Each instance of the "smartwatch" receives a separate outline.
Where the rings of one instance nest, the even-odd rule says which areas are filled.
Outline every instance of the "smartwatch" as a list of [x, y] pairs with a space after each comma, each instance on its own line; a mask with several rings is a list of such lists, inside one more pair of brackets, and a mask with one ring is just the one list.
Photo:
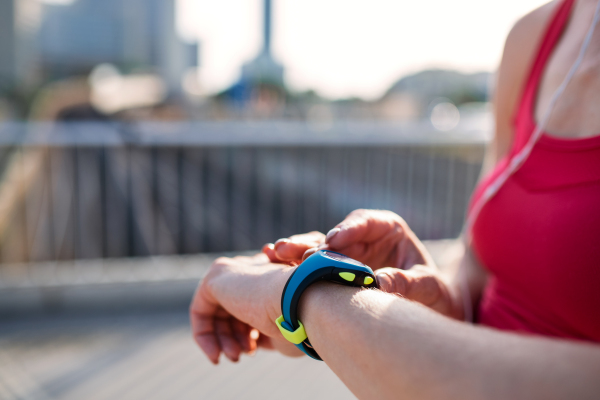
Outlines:
[[356, 287], [379, 288], [371, 268], [358, 261], [339, 253], [328, 250], [319, 250], [300, 264], [288, 280], [283, 290], [281, 301], [282, 315], [275, 321], [284, 338], [293, 343], [306, 354], [315, 360], [322, 360], [309, 342], [304, 327], [298, 318], [298, 313], [297, 309], [300, 298], [308, 286], [318, 281], [326, 281]]

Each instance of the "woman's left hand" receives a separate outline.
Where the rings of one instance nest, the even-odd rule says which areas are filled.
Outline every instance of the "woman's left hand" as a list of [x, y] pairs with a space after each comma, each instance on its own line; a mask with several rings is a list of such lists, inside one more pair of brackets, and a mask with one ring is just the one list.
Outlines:
[[402, 218], [393, 212], [382, 210], [366, 210], [360, 209], [352, 212], [325, 236], [318, 231], [278, 240], [275, 244], [267, 244], [262, 251], [274, 262], [284, 262], [290, 265], [297, 265], [305, 258], [319, 249], [327, 249], [340, 252], [371, 267], [374, 271], [381, 290], [401, 295], [406, 298], [420, 303], [445, 315], [459, 319], [463, 318], [462, 303], [459, 298], [459, 293], [454, 286], [443, 277], [426, 248]]
[[279, 262], [296, 265], [319, 248], [340, 252], [369, 266], [374, 270], [385, 267], [392, 267], [407, 270], [416, 265], [423, 265], [435, 267], [433, 260], [424, 246], [407, 224], [401, 217], [391, 211], [358, 209], [352, 212], [341, 222], [328, 232], [327, 237], [318, 231], [293, 236], [279, 240], [273, 244], [268, 244], [263, 247], [263, 251], [272, 262]]

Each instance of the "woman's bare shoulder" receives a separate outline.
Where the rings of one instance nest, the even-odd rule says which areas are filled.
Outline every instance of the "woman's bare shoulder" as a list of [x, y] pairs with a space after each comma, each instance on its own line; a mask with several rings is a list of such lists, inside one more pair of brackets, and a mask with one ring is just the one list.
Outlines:
[[506, 40], [505, 50], [523, 51], [530, 53], [536, 49], [541, 39], [544, 29], [547, 25], [555, 9], [563, 1], [555, 0], [538, 7], [519, 19], [512, 28]]
[[529, 67], [532, 62], [544, 31], [556, 7], [560, 4], [560, 0], [554, 0], [530, 12], [518, 20], [511, 29], [506, 40], [500, 68], [504, 72], [508, 73], [506, 77], [511, 78], [509, 83], [514, 83], [515, 78], [524, 79]]
[[508, 151], [512, 138], [512, 118], [515, 112], [529, 70], [544, 31], [556, 7], [560, 4], [561, 0], [554, 0], [530, 12], [518, 20], [511, 29], [506, 40], [501, 62], [497, 74], [494, 97], [496, 120], [496, 160]]
[[[505, 72], [506, 78], [510, 78], [508, 83], [518, 83], [513, 80], [519, 78], [523, 81], [532, 62], [544, 31], [555, 8], [560, 2], [555, 0], [540, 7], [530, 12], [518, 20], [511, 29], [506, 40], [502, 59], [500, 67], [500, 73]], [[522, 85], [515, 85], [520, 88]], [[501, 75], [498, 79], [502, 79]]]

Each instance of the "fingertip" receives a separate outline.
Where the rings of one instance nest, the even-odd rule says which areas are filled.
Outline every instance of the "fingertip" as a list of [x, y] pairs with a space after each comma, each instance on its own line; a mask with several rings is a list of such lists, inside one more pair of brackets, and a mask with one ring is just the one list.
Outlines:
[[316, 248], [312, 248], [305, 251], [302, 257], [302, 261], [303, 261], [310, 256], [315, 253], [318, 249], [318, 248], [314, 247]]
[[272, 243], [268, 243], [266, 244], [262, 247], [262, 251], [263, 253], [269, 250], [273, 250], [274, 248], [274, 244]]
[[291, 241], [281, 243], [275, 250], [278, 258], [287, 262], [297, 261], [301, 258], [303, 254], [309, 246], [309, 245], [302, 243], [298, 243]]
[[201, 350], [211, 362], [215, 365], [219, 364], [219, 359], [221, 351], [221, 348], [215, 336], [208, 335], [198, 335], [193, 337], [196, 343]]
[[262, 253], [266, 254], [268, 257], [270, 253], [274, 253], [274, 244], [272, 243], [266, 243], [262, 248]]
[[239, 348], [237, 349], [230, 349], [232, 348], [228, 349], [224, 353], [227, 358], [228, 359], [232, 362], [238, 362], [239, 360], [240, 354], [241, 352]]
[[223, 334], [219, 336], [219, 340], [220, 346], [224, 355], [233, 362], [237, 362], [242, 351], [242, 346], [237, 341], [234, 337], [227, 334]]
[[277, 256], [275, 249], [274, 244], [271, 243], [264, 245], [262, 251], [268, 258], [270, 262], [279, 262], [281, 261]]
[[337, 227], [332, 229], [327, 233], [327, 234], [325, 238], [325, 243], [329, 243], [330, 240], [341, 231], [341, 228]]
[[204, 352], [206, 356], [213, 365], [218, 365], [219, 363], [220, 354], [220, 350], [210, 352], [203, 348], [201, 348], [203, 352]]
[[276, 241], [274, 245], [273, 250], [275, 254], [279, 259], [284, 260], [286, 259], [286, 255], [285, 252], [287, 245], [291, 243], [291, 242], [288, 238], [284, 238]]
[[327, 244], [331, 247], [335, 249], [339, 249], [344, 248], [356, 241], [357, 232], [354, 225], [351, 223], [346, 222], [342, 225], [340, 225], [328, 232], [325, 242]]
[[375, 277], [378, 284], [380, 290], [387, 293], [391, 292], [392, 286], [391, 282], [391, 278], [387, 273], [383, 272], [384, 273], [376, 273]]
[[251, 356], [252, 356], [256, 353], [257, 345], [257, 341], [253, 339], [252, 338], [249, 342], [249, 349], [245, 353]]
[[406, 295], [408, 282], [404, 271], [396, 268], [391, 268], [387, 267], [389, 268], [384, 268], [375, 272], [377, 281], [380, 286], [380, 289], [385, 292], [399, 294], [403, 296]]
[[277, 247], [283, 244], [290, 243], [290, 240], [287, 238], [282, 238], [278, 240], [274, 243], [274, 248], [277, 249]]

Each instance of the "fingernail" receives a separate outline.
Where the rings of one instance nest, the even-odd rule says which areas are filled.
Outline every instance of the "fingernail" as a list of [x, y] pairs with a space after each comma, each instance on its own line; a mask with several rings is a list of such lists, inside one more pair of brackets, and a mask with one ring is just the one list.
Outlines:
[[313, 248], [306, 250], [304, 254], [303, 253], [302, 261], [303, 261], [308, 257], [313, 254], [319, 249], [316, 248]]
[[329, 240], [335, 236], [339, 231], [340, 233], [340, 228], [332, 228], [327, 234], [325, 240], [325, 242], [329, 242]]
[[391, 278], [388, 274], [384, 272], [385, 273], [376, 273], [375, 277], [381, 291], [390, 293], [391, 289]]
[[268, 249], [274, 250], [274, 244], [270, 243], [268, 243], [263, 246], [263, 252]]

